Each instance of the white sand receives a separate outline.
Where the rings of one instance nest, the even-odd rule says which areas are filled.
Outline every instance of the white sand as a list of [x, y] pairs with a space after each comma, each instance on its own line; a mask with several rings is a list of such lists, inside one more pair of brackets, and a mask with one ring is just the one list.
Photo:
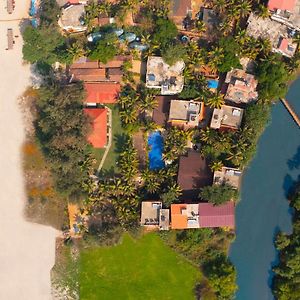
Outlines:
[[[21, 163], [20, 148], [24, 139], [24, 133], [21, 114], [17, 102], [18, 97], [30, 83], [30, 68], [22, 64], [22, 44], [18, 21], [8, 22], [0, 21], [0, 147], [0, 255], [0, 300], [38, 300], [51, 299], [50, 271], [55, 261], [55, 239], [57, 232], [51, 228], [26, 222], [23, 216], [23, 211], [25, 199], [24, 186]], [[8, 15], [5, 8], [6, 0], [0, 0], [0, 20], [15, 19], [26, 17], [29, 7], [29, 0], [16, 0], [16, 9], [12, 15]], [[6, 51], [7, 43], [6, 28], [13, 28], [15, 35], [19, 35], [13, 50]]]

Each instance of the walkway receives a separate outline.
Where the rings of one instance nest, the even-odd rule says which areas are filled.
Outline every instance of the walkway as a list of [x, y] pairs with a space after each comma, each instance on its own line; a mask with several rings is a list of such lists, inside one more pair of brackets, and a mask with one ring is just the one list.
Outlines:
[[293, 109], [286, 99], [282, 98], [280, 99], [283, 104], [286, 108], [292, 117], [299, 127], [300, 127], [300, 120], [298, 116]]
[[108, 136], [108, 142], [106, 148], [106, 149], [100, 163], [96, 173], [97, 176], [99, 176], [99, 174], [103, 166], [109, 151], [110, 151], [111, 146], [112, 142], [112, 112], [110, 108], [106, 106], [107, 110], [108, 110], [108, 114], [109, 122], [108, 127], [109, 131]]

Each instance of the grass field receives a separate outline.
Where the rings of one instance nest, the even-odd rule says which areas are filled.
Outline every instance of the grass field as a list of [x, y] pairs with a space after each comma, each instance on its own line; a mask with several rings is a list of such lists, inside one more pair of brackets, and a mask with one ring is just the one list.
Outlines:
[[123, 240], [121, 244], [113, 247], [103, 247], [99, 248], [83, 249], [80, 254], [79, 267], [80, 299], [85, 300], [131, 299], [136, 300], [145, 299], [149, 300], [164, 299], [194, 299], [194, 288], [196, 283], [200, 281], [201, 277], [201, 273], [193, 266], [182, 257], [179, 256], [172, 250], [155, 234], [150, 233], [137, 240], [132, 239], [128, 234], [124, 235]]
[[[117, 106], [116, 104], [114, 105], [107, 105], [112, 111], [112, 144], [109, 152], [104, 163], [102, 170], [103, 175], [112, 175], [117, 172], [116, 161], [117, 161], [118, 153], [119, 150], [122, 145], [122, 137], [124, 133], [124, 131], [121, 125], [121, 123], [119, 115], [119, 111]], [[104, 153], [106, 149], [92, 149], [92, 151], [94, 155], [97, 160], [97, 165], [94, 167], [97, 169]]]

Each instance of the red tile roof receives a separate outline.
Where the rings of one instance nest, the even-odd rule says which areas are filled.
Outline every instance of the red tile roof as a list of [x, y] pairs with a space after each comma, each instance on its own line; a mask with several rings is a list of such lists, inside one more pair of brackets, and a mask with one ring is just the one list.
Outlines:
[[73, 63], [70, 67], [72, 69], [81, 69], [94, 68], [98, 68], [99, 66], [99, 62], [97, 61], [92, 61], [90, 60], [86, 57], [81, 57]]
[[102, 148], [106, 145], [107, 141], [107, 109], [105, 108], [85, 108], [84, 111], [90, 118], [92, 123], [92, 131], [88, 137], [88, 141], [91, 143], [94, 148]]
[[287, 10], [291, 12], [293, 12], [295, 7], [296, 0], [269, 0], [268, 4], [268, 8], [271, 10], [281, 9], [282, 10]]
[[286, 51], [288, 48], [288, 43], [289, 45], [288, 39], [284, 38], [283, 38], [280, 43], [279, 49], [283, 51]]
[[85, 83], [84, 86], [87, 92], [87, 97], [86, 95], [85, 103], [101, 103], [101, 104], [105, 103], [107, 104], [116, 102], [121, 89], [121, 88], [120, 84], [116, 83], [102, 82], [103, 83], [97, 82], [99, 83]]
[[210, 227], [227, 227], [234, 228], [235, 226], [235, 210], [233, 201], [229, 201], [223, 205], [215, 206], [209, 203], [200, 203], [199, 206], [199, 223], [201, 228]]
[[129, 56], [115, 56], [113, 60], [110, 61], [105, 64], [100, 62], [99, 64], [100, 68], [119, 68], [123, 65], [124, 61], [130, 60], [132, 58]]
[[187, 14], [188, 10], [192, 10], [192, 5], [191, 0], [172, 0], [171, 3], [171, 15], [174, 17], [185, 17]]
[[105, 81], [107, 80], [106, 76], [106, 72], [105, 69], [90, 69], [92, 68], [85, 69], [81, 69], [77, 68], [79, 69], [70, 69], [70, 72], [73, 76], [73, 80], [81, 80], [87, 82], [94, 82]]

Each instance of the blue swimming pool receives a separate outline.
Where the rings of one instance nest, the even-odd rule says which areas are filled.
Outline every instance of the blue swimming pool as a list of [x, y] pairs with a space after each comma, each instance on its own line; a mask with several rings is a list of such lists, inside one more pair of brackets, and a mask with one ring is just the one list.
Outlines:
[[163, 138], [160, 132], [161, 131], [155, 131], [151, 133], [150, 133], [148, 137], [148, 144], [150, 148], [149, 155], [148, 153], [149, 161], [149, 168], [152, 170], [158, 169], [162, 169], [165, 165], [165, 164], [162, 157], [163, 149]]

